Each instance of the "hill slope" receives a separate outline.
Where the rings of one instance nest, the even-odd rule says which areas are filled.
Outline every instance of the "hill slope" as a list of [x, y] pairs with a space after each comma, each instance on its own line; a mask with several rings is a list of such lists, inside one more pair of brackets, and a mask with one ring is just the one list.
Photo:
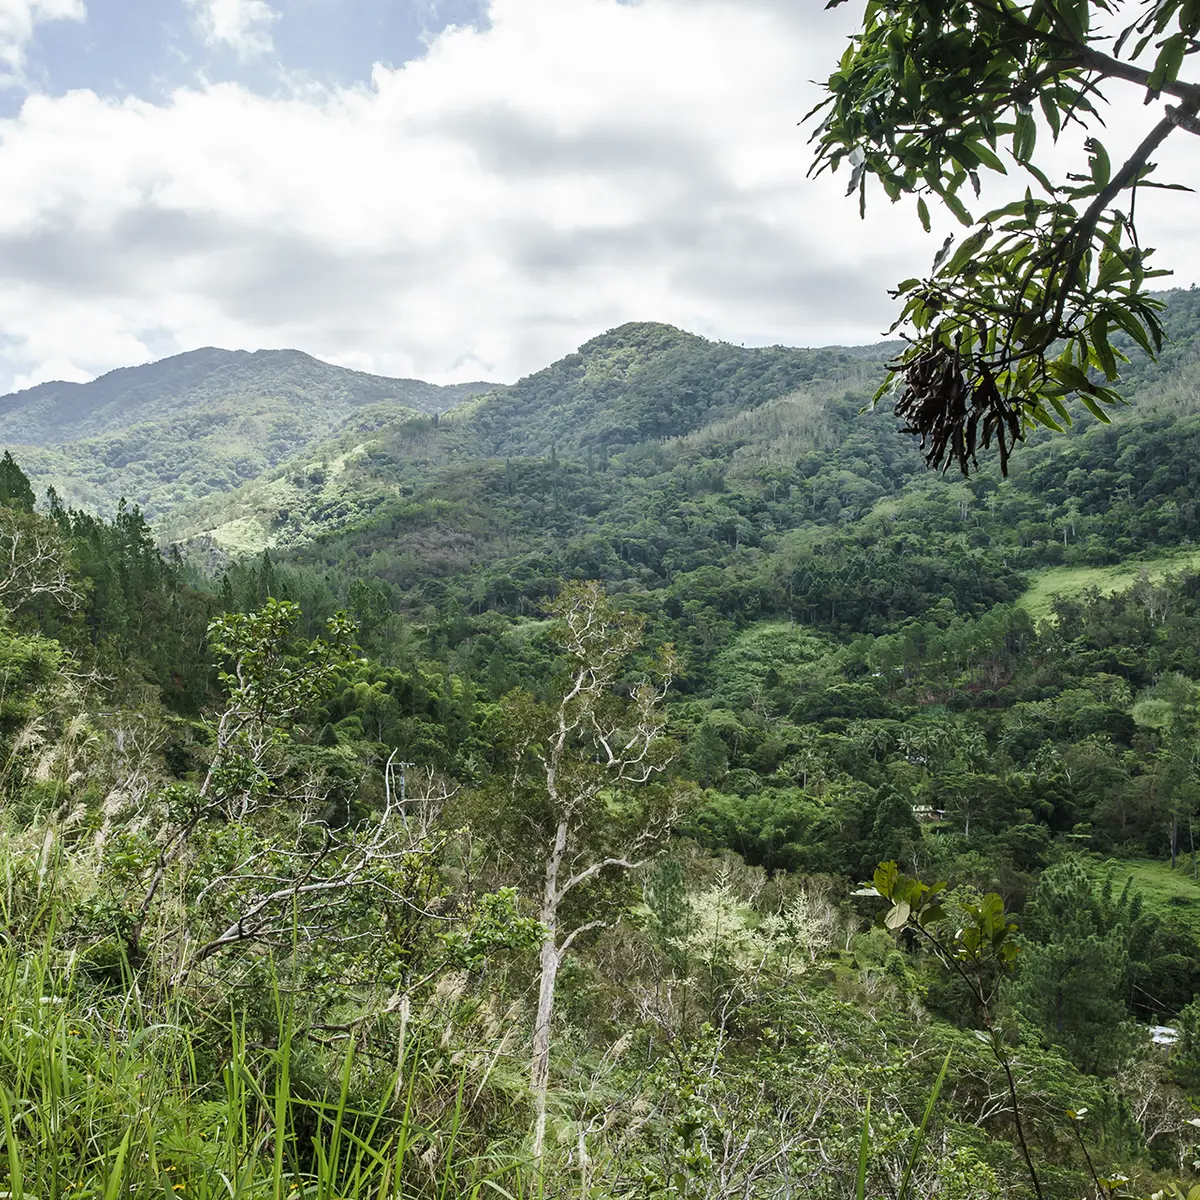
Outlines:
[[[493, 496], [490, 481], [499, 476], [503, 489], [516, 487], [515, 478], [545, 469], [565, 479], [584, 470], [597, 497], [578, 515], [586, 521], [618, 498], [606, 467], [612, 456], [656, 454], [672, 463], [711, 456], [713, 446], [740, 447], [735, 470], [752, 471], [766, 458], [781, 461], [839, 436], [825, 415], [827, 402], [855, 391], [854, 413], [867, 400], [866, 386], [882, 372], [882, 350], [744, 348], [707, 340], [661, 324], [628, 324], [589, 341], [577, 352], [511, 386], [494, 389], [436, 422], [409, 414], [368, 429], [362, 424], [240, 489], [176, 510], [162, 523], [163, 534], [176, 541], [199, 539], [229, 553], [300, 546], [331, 536], [373, 541], [394, 524], [392, 513], [430, 502], [439, 507], [438, 523], [455, 541], [478, 544], [489, 528], [505, 539], [516, 533], [507, 501]], [[554, 515], [539, 508], [525, 513], [517, 524], [527, 533]], [[565, 519], [560, 494], [556, 520]]]
[[588, 341], [578, 351], [508, 387], [491, 392], [465, 414], [474, 453], [491, 457], [547, 453], [551, 449], [601, 454], [652, 441], [689, 434], [711, 422], [750, 410], [817, 380], [854, 372], [864, 356], [881, 361], [885, 349], [799, 349], [781, 346], [747, 348], [709, 340], [660, 323], [628, 323]]
[[39, 491], [52, 485], [70, 501], [107, 514], [123, 495], [155, 516], [211, 492], [229, 490], [308, 450], [349, 423], [363, 421], [370, 425], [401, 412], [439, 413], [492, 386], [484, 383], [441, 387], [416, 380], [392, 379], [337, 367], [295, 350], [245, 352], [206, 348], [150, 364], [117, 370], [86, 384], [50, 383], [0, 398], [0, 444], [13, 445]]

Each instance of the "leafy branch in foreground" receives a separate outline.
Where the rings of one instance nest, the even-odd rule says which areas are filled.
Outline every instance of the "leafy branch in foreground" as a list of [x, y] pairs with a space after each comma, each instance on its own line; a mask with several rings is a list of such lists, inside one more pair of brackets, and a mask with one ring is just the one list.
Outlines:
[[[1017, 928], [998, 893], [988, 893], [977, 903], [957, 902], [955, 915], [962, 923], [956, 928], [949, 923], [950, 914], [942, 902], [945, 882], [930, 884], [902, 873], [895, 862], [880, 863], [871, 881], [877, 894], [891, 903], [878, 922], [894, 934], [906, 932], [926, 945], [944, 965], [963, 981], [976, 1007], [981, 1027], [976, 1032], [1003, 1072], [1018, 1146], [1033, 1192], [1041, 1200], [1050, 1195], [1036, 1165], [1027, 1138], [1021, 1099], [1016, 1083], [1013, 1058], [1004, 1031], [996, 1017], [995, 1007], [1001, 980], [1012, 971], [1020, 948], [1015, 938]], [[1126, 1176], [1105, 1177], [1099, 1173], [1081, 1132], [1088, 1109], [1082, 1106], [1065, 1111], [1086, 1167], [1095, 1184], [1097, 1197], [1128, 1196]], [[1200, 1186], [1187, 1190], [1175, 1184], [1155, 1194], [1154, 1200], [1200, 1200]]]
[[948, 915], [939, 898], [946, 886], [944, 881], [930, 885], [902, 873], [895, 862], [880, 863], [872, 881], [878, 894], [892, 904], [880, 920], [891, 931], [909, 930], [930, 947], [944, 965], [962, 978], [975, 1002], [982, 1026], [978, 1036], [988, 1047], [1005, 1076], [1018, 1144], [1035, 1194], [1043, 1200], [1045, 1193], [1027, 1142], [1011, 1060], [1003, 1032], [992, 1015], [1001, 976], [1011, 969], [1018, 948], [1013, 936], [1017, 926], [1009, 920], [1001, 896], [989, 892], [979, 903], [961, 905], [967, 921], [948, 938], [941, 927]]
[[[1196, 50], [1200, 10], [1192, 0], [1155, 0], [1134, 17], [1114, 0], [870, 0], [859, 31], [824, 86], [828, 95], [807, 117], [819, 115], [811, 175], [847, 165], [864, 214], [867, 176], [875, 176], [891, 201], [915, 196], [918, 220], [931, 229], [930, 200], [944, 205], [971, 234], [958, 243], [948, 237], [927, 277], [904, 280], [892, 294], [904, 303], [894, 327], [908, 343], [876, 397], [895, 392], [897, 412], [920, 439], [930, 466], [971, 471], [979, 448], [996, 444], [1003, 472], [1013, 447], [1034, 424], [1058, 430], [1071, 423], [1068, 402], [1078, 401], [1098, 420], [1108, 422], [1107, 408], [1122, 402], [1116, 384], [1124, 355], [1111, 336], [1121, 333], [1151, 358], [1162, 348], [1161, 303], [1142, 289], [1148, 280], [1170, 273], [1148, 266], [1153, 251], [1140, 243], [1134, 216], [1139, 189], [1167, 186], [1152, 179], [1155, 153], [1176, 129], [1199, 133], [1200, 85], [1179, 78], [1186, 55]], [[1114, 82], [1142, 88], [1146, 103], [1173, 98], [1125, 161], [1116, 165], [1094, 132]], [[1074, 127], [1085, 135], [1086, 170], [1055, 180], [1036, 160], [1040, 131], [1054, 144]], [[976, 218], [963, 202], [968, 190], [980, 198], [983, 172], [1008, 176], [1011, 169], [1026, 180], [1010, 201]]]

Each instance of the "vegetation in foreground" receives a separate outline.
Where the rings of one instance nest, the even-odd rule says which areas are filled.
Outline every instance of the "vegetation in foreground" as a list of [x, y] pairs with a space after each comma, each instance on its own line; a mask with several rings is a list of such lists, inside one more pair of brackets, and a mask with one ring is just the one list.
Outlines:
[[[205, 590], [157, 554], [136, 512], [109, 524], [56, 508], [39, 517], [27, 482], [9, 459], [0, 471], [9, 562], [0, 646], [4, 669], [0, 1097], [6, 1138], [0, 1164], [11, 1195], [441, 1196], [468, 1194], [1017, 1196], [1146, 1195], [1192, 1176], [1200, 1083], [1197, 931], [1165, 886], [1127, 885], [1095, 855], [1170, 858], [1181, 888], [1192, 856], [1197, 581], [1066, 604], [1042, 627], [1012, 606], [864, 638], [770, 622], [747, 627], [715, 654], [703, 691], [673, 683], [681, 664], [650, 623], [591, 584], [564, 584], [544, 615], [510, 624], [474, 675], [460, 638], [358, 601], [356, 619], [301, 609], [306, 575], [263, 559]], [[1150, 1044], [1151, 1021], [1178, 1029], [1173, 1047]], [[932, 904], [915, 875], [948, 880]], [[901, 864], [854, 894], [882, 860]]]

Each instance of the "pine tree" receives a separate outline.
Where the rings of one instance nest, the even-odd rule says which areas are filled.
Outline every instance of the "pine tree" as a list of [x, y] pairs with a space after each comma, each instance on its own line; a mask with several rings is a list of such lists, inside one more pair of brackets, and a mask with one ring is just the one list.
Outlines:
[[723, 740], [711, 721], [706, 720], [701, 725], [689, 746], [690, 763], [698, 781], [706, 785], [711, 785], [724, 776], [728, 768], [728, 752]]
[[34, 511], [35, 497], [32, 485], [13, 458], [10, 452], [5, 451], [0, 461], [0, 506], [29, 513]]
[[1084, 1070], [1102, 1075], [1116, 1069], [1130, 1050], [1130, 1017], [1124, 1001], [1131, 964], [1125, 916], [1138, 917], [1124, 905], [1102, 905], [1086, 872], [1077, 861], [1067, 860], [1044, 871], [1024, 913], [1016, 990], [1019, 1007]]

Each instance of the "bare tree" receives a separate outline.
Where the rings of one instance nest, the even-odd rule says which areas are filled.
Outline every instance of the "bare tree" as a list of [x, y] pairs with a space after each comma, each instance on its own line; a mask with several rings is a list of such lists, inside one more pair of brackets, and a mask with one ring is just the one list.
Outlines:
[[37, 598], [50, 598], [72, 608], [82, 597], [70, 577], [67, 549], [55, 526], [40, 516], [8, 508], [0, 508], [0, 607], [12, 609]]
[[228, 665], [218, 676], [228, 698], [224, 707], [210, 722], [212, 746], [207, 770], [194, 796], [177, 787], [167, 796], [181, 816], [169, 826], [127, 936], [130, 958], [137, 957], [141, 935], [170, 868], [182, 855], [202, 822], [220, 813], [228, 821], [242, 821], [272, 797], [274, 781], [268, 769], [272, 752], [287, 739], [289, 727], [323, 694], [349, 658], [350, 630], [348, 619], [339, 614], [328, 621], [329, 636], [301, 646], [293, 635], [300, 615], [298, 605], [269, 599], [261, 610], [246, 614], [228, 614], [213, 621], [208, 634], [213, 649]]
[[194, 901], [197, 908], [213, 897], [224, 917], [211, 935], [192, 945], [186, 935], [180, 942], [171, 987], [182, 986], [202, 964], [229, 950], [253, 943], [286, 949], [296, 937], [307, 943], [330, 938], [343, 948], [355, 940], [365, 944], [379, 936], [377, 924], [371, 921], [359, 929], [349, 917], [352, 898], [358, 910], [389, 905], [409, 907], [431, 921], [450, 920], [449, 914], [427, 912], [409, 882], [419, 859], [437, 859], [443, 842], [422, 832], [414, 836], [397, 800], [390, 796], [382, 813], [352, 830], [334, 830], [314, 815], [325, 799], [319, 786], [311, 789], [308, 803], [295, 827], [290, 846], [267, 837], [229, 870], [208, 881]]
[[606, 876], [628, 872], [649, 859], [677, 815], [673, 790], [646, 786], [669, 764], [675, 749], [665, 736], [662, 703], [674, 672], [674, 653], [667, 647], [641, 680], [622, 692], [620, 680], [643, 636], [642, 618], [616, 609], [596, 582], [566, 586], [553, 608], [569, 670], [558, 696], [546, 705], [519, 694], [508, 698], [515, 753], [507, 800], [520, 817], [530, 852], [537, 846], [534, 870], [541, 880], [537, 914], [545, 930], [539, 953], [538, 992], [530, 1073], [535, 1108], [534, 1159], [540, 1164], [544, 1155], [547, 1097], [550, 1075], [552, 1021], [559, 968], [580, 936], [607, 923], [576, 902], [579, 889]]

